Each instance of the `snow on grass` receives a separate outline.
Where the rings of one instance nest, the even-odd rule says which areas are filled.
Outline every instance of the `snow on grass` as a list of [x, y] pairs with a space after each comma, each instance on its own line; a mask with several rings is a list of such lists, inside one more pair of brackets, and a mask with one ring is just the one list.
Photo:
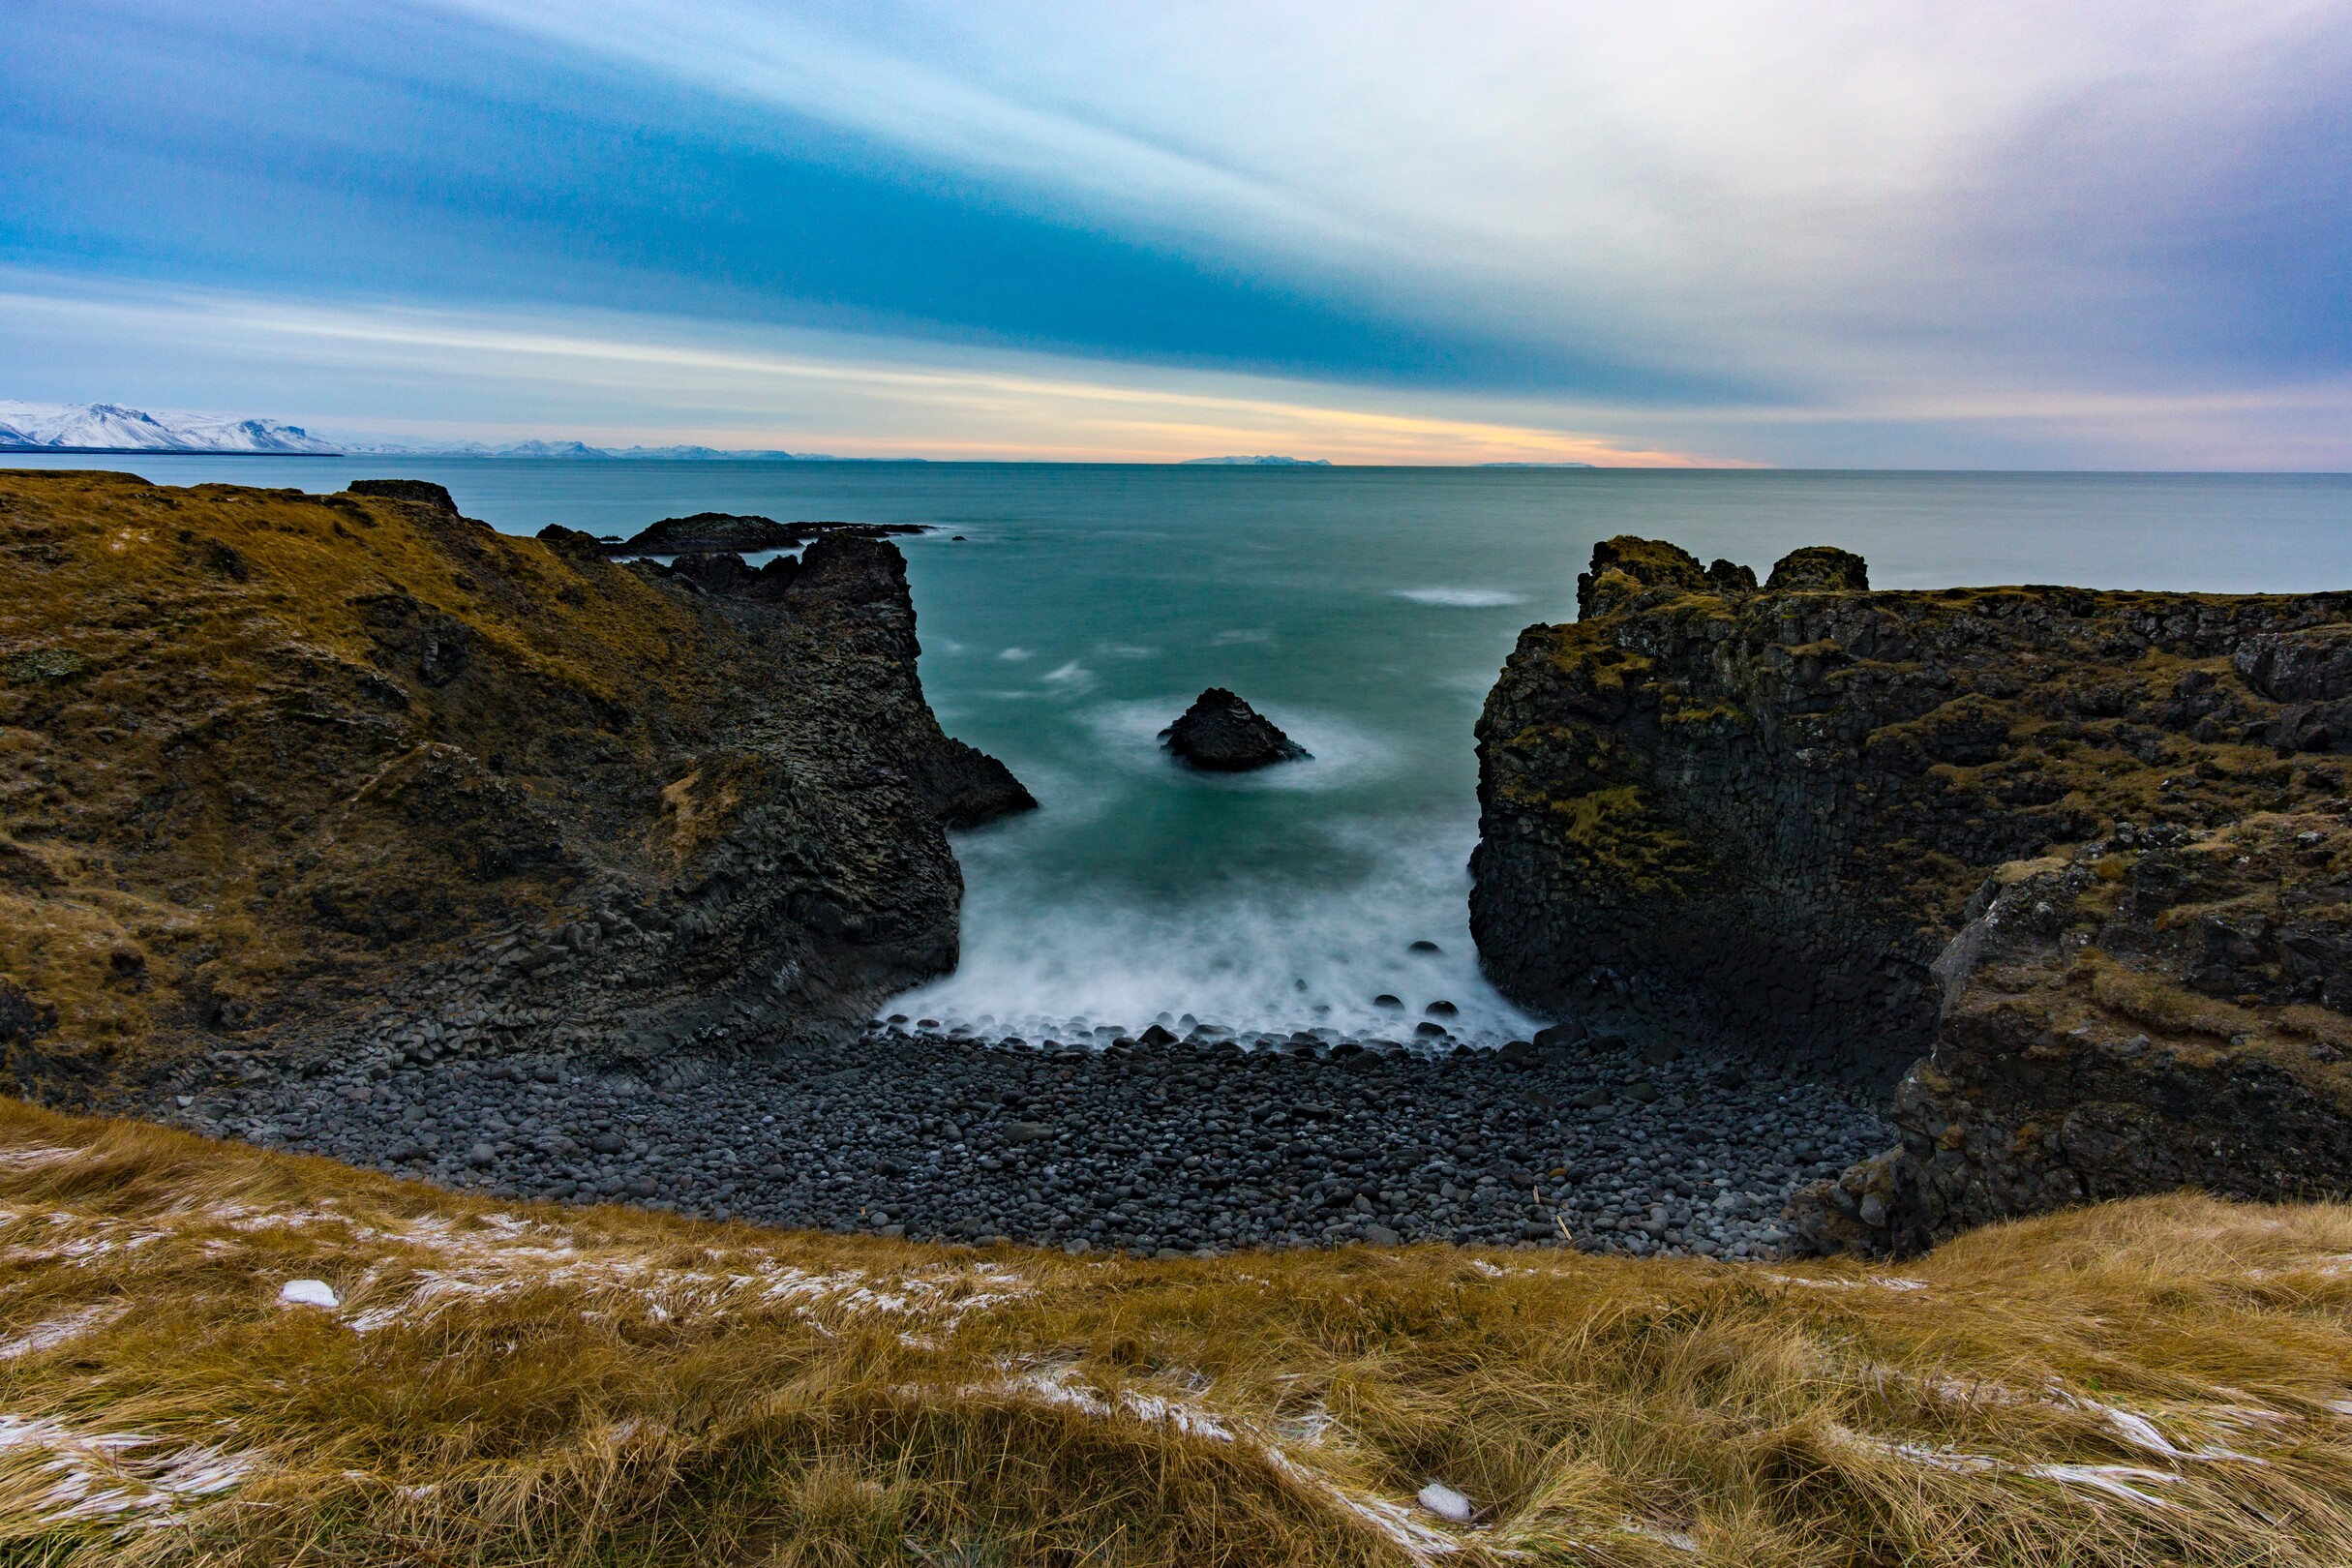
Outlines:
[[0, 1413], [0, 1466], [32, 1468], [42, 1485], [33, 1505], [47, 1520], [56, 1522], [129, 1518], [132, 1523], [154, 1525], [175, 1523], [190, 1500], [216, 1495], [240, 1484], [258, 1465], [261, 1456], [200, 1445], [175, 1444], [165, 1438], [135, 1432], [86, 1432], [50, 1418]]
[[120, 1318], [128, 1309], [121, 1303], [98, 1303], [34, 1324], [0, 1342], [0, 1361], [11, 1360], [57, 1347]]

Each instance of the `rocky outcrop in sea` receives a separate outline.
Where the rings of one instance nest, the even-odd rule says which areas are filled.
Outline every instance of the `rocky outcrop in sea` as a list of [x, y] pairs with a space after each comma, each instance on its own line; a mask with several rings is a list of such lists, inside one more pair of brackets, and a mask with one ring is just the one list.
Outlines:
[[1311, 754], [1236, 694], [1221, 686], [1205, 689], [1173, 724], [1160, 734], [1161, 741], [1177, 758], [1202, 770], [1233, 772], [1257, 769], [1281, 762], [1307, 759]]
[[1799, 1199], [1791, 1219], [1815, 1247], [1914, 1248], [1992, 1218], [2188, 1183], [2244, 1195], [2290, 1197], [2352, 1187], [2352, 927], [2343, 729], [2351, 597], [2096, 592], [2048, 586], [1874, 593], [1859, 557], [1825, 547], [1794, 553], [1759, 588], [1746, 567], [1700, 561], [1670, 544], [1622, 536], [1601, 544], [1579, 587], [1580, 620], [1524, 631], [1480, 720], [1482, 836], [1473, 860], [1472, 927], [1493, 980], [1523, 1004], [1564, 1014], [1622, 1002], [1630, 983], [1653, 1014], [1711, 1028], [1819, 1078], [1890, 1093], [1903, 1144]]

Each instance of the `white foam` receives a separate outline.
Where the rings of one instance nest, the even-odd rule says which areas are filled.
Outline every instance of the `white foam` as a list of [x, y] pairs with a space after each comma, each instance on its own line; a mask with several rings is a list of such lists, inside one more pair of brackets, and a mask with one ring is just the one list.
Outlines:
[[1427, 606], [1471, 608], [1494, 608], [1526, 603], [1526, 595], [1498, 589], [1438, 586], [1422, 588], [1396, 590], [1393, 596]]
[[[1280, 889], [1218, 889], [1155, 904], [1089, 894], [1043, 900], [1021, 878], [976, 878], [964, 911], [962, 959], [956, 973], [896, 998], [883, 1010], [972, 1026], [985, 1034], [1072, 1041], [1074, 1021], [1137, 1032], [1165, 1012], [1244, 1033], [1331, 1030], [1345, 1039], [1409, 1040], [1429, 1003], [1452, 1001], [1457, 1015], [1442, 1020], [1456, 1038], [1482, 1045], [1528, 1036], [1539, 1025], [1502, 998], [1480, 975], [1467, 928], [1465, 845], [1434, 834], [1416, 850], [1388, 849], [1372, 873], [1354, 888], [1295, 898]], [[1444, 950], [1433, 956], [1407, 951], [1415, 939], [1433, 939]], [[1373, 1006], [1382, 993], [1401, 999], [1402, 1010]], [[994, 848], [1017, 854], [1020, 840], [1010, 835]]]

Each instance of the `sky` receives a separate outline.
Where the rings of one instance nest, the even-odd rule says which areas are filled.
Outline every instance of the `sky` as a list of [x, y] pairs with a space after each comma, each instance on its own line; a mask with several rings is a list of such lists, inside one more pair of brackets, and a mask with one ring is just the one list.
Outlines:
[[349, 5], [12, 0], [0, 72], [0, 397], [276, 417], [345, 438], [551, 438], [817, 450], [844, 455], [1150, 461], [1261, 451], [1352, 462], [1569, 462], [1901, 467], [2352, 469], [2352, 0], [2052, 0], [1401, 4], [1386, 0], [448, 0]]

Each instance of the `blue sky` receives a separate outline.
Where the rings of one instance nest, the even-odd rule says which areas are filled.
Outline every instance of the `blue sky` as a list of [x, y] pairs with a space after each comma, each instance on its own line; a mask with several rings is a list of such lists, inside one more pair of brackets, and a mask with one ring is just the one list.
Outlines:
[[2340, 3], [1738, 4], [1124, 3], [501, 1], [338, 7], [15, 0], [0, 89], [0, 396], [266, 414], [347, 435], [689, 440], [887, 455], [1162, 458], [1266, 449], [1349, 461], [1717, 461], [1798, 465], [2346, 468], [2352, 453], [2352, 8]]

